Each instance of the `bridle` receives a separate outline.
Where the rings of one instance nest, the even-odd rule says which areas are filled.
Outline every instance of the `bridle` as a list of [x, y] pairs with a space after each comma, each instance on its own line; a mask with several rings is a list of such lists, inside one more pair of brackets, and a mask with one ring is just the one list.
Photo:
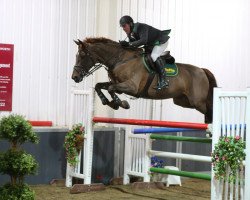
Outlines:
[[92, 63], [92, 66], [89, 71], [86, 72], [84, 69], [84, 67], [80, 65], [75, 65], [74, 68], [75, 71], [84, 77], [89, 77], [87, 76], [91, 75], [97, 70], [101, 67], [104, 66], [100, 63], [96, 64], [95, 60], [92, 56], [87, 48], [86, 47], [85, 54], [86, 52], [86, 56], [88, 56]]
[[74, 66], [74, 70], [80, 74], [84, 77], [89, 77], [87, 76], [91, 75], [97, 70], [103, 66], [101, 63], [97, 63], [99, 64], [94, 64], [88, 72], [84, 71], [83, 66], [74, 65], [76, 66]]
[[[86, 48], [84, 52], [86, 53], [86, 56], [88, 56], [92, 63], [92, 66], [89, 71], [86, 72], [84, 69], [85, 68], [81, 65], [75, 65], [73, 69], [78, 73], [84, 77], [89, 77], [87, 76], [91, 75], [97, 70], [102, 67], [104, 67], [108, 72], [108, 68], [107, 66], [102, 64], [102, 63], [97, 63], [96, 61], [91, 54], [87, 48]], [[115, 53], [112, 55], [107, 59], [103, 62], [104, 63], [106, 63], [113, 58], [116, 53]]]

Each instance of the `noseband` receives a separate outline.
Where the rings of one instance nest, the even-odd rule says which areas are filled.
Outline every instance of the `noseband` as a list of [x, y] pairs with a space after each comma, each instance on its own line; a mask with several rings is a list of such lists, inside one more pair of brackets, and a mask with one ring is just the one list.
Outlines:
[[89, 77], [87, 76], [91, 75], [97, 70], [101, 67], [102, 67], [102, 64], [98, 63], [99, 64], [92, 65], [94, 66], [90, 68], [92, 69], [88, 71], [89, 72], [84, 71], [83, 66], [79, 66], [75, 65], [74, 68], [75, 72], [76, 71], [84, 77]]

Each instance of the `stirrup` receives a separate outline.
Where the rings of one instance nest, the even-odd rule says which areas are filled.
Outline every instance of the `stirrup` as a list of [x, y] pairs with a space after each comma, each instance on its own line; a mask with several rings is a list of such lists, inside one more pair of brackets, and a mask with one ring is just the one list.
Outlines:
[[159, 90], [166, 88], [170, 87], [169, 86], [168, 80], [167, 82], [165, 81], [161, 81], [163, 82], [158, 82], [157, 86], [155, 87], [154, 88], [154, 89]]

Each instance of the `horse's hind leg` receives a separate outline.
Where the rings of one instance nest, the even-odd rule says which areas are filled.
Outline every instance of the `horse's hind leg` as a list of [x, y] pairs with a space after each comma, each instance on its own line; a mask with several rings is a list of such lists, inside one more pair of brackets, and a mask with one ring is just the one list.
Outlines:
[[213, 114], [212, 116], [213, 111], [212, 108], [208, 108], [207, 106], [207, 111], [205, 115], [205, 123], [212, 123], [212, 122]]
[[183, 95], [178, 97], [173, 98], [174, 103], [177, 105], [187, 108], [194, 108], [200, 112], [204, 114], [207, 112], [206, 106], [206, 102], [205, 100], [201, 100], [197, 101], [199, 100], [194, 101], [191, 97], [188, 98], [187, 96]]
[[182, 107], [189, 108], [193, 108], [195, 107], [191, 105], [188, 98], [184, 95], [181, 95], [183, 96], [180, 96], [173, 98], [174, 105], [175, 104]]

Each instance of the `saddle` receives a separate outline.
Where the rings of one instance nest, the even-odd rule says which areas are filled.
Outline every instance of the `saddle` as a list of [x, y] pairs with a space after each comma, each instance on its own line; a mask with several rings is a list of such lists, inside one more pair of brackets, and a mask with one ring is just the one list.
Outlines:
[[[174, 76], [178, 74], [178, 70], [176, 65], [175, 63], [175, 59], [174, 57], [170, 55], [170, 51], [166, 51], [161, 57], [161, 58], [165, 59], [166, 63], [165, 69], [167, 76]], [[156, 73], [156, 68], [155, 64], [152, 59], [150, 53], [144, 53], [143, 56], [143, 61], [146, 68], [150, 73]]]
[[[142, 58], [145, 67], [149, 73], [149, 75], [145, 86], [144, 87], [143, 91], [136, 96], [139, 97], [144, 96], [148, 94], [148, 89], [150, 86], [154, 78], [157, 73], [156, 67], [151, 57], [151, 54], [149, 53], [144, 52]], [[169, 51], [167, 51], [161, 57], [165, 58], [166, 64], [165, 68], [166, 72], [166, 76], [176, 76], [178, 73], [178, 69], [175, 63], [175, 61], [174, 57], [171, 56]]]

